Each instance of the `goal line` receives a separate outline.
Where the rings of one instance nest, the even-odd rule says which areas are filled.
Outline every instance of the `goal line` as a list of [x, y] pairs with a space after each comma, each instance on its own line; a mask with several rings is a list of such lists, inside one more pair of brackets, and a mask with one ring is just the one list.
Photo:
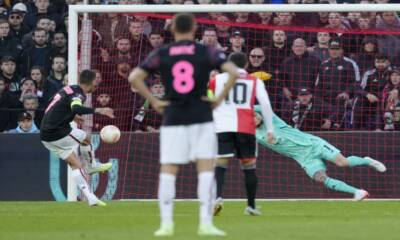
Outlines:
[[[339, 199], [333, 198], [316, 198], [308, 199], [304, 198], [301, 198], [297, 199], [256, 199], [257, 202], [306, 202], [311, 201], [313, 202], [318, 201], [337, 202], [335, 201], [344, 202], [350, 202], [354, 201], [353, 199], [349, 198], [337, 198]], [[398, 198], [372, 198], [370, 199], [366, 199], [362, 201], [366, 201], [381, 202], [394, 201], [399, 201], [400, 199]], [[116, 201], [137, 202], [158, 202], [158, 200], [156, 199], [120, 199]], [[198, 199], [174, 199], [174, 201], [179, 202], [198, 202]], [[245, 202], [248, 200], [246, 199], [224, 199], [224, 202]]]

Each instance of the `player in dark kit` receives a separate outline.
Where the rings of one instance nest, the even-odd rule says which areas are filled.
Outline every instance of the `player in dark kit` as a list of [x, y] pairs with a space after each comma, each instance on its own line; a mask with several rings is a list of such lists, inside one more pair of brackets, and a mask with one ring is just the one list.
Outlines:
[[[173, 213], [173, 200], [175, 196], [175, 181], [180, 165], [195, 161], [197, 165], [198, 175], [198, 194], [200, 202], [200, 222], [198, 230], [198, 235], [213, 236], [224, 236], [225, 232], [218, 229], [212, 224], [212, 203], [215, 193], [213, 166], [216, 153], [216, 138], [212, 114], [212, 108], [216, 106], [224, 99], [239, 75], [237, 68], [234, 64], [226, 61], [225, 54], [213, 48], [198, 44], [193, 40], [197, 26], [194, 17], [190, 14], [177, 14], [174, 18], [172, 24], [172, 32], [176, 42], [151, 52], [147, 59], [138, 66], [128, 77], [132, 87], [149, 100], [154, 109], [163, 115], [163, 122], [160, 132], [160, 156], [161, 170], [158, 195], [161, 219], [161, 227], [155, 232], [155, 236], [170, 236], [174, 234]], [[219, 69], [229, 73], [229, 79], [224, 89], [218, 97], [210, 100], [206, 97], [210, 71], [214, 69]], [[166, 90], [165, 100], [161, 100], [153, 96], [144, 82], [147, 76], [156, 71], [160, 71]]]
[[[70, 127], [70, 123], [75, 119], [76, 115], [91, 114], [96, 113], [114, 118], [113, 110], [109, 108], [89, 108], [82, 106], [86, 99], [85, 94], [93, 92], [97, 87], [97, 83], [95, 80], [96, 72], [89, 70], [83, 70], [79, 77], [79, 85], [66, 86], [55, 94], [47, 108], [41, 124], [40, 135], [41, 140], [45, 147], [56, 154], [60, 158], [66, 161], [72, 170], [72, 175], [78, 187], [83, 193], [88, 200], [89, 206], [105, 206], [106, 204], [98, 199], [91, 191], [84, 177], [84, 172], [87, 170], [89, 174], [97, 172], [107, 171], [112, 167], [112, 163], [102, 164], [95, 161], [94, 154], [89, 136], [83, 131], [79, 129]], [[80, 146], [80, 151], [84, 160], [88, 162], [86, 169], [84, 169], [82, 164], [74, 152]]]

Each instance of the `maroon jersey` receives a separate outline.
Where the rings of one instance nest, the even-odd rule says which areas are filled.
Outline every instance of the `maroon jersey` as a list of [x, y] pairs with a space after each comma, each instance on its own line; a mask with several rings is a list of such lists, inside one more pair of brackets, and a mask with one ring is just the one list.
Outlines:
[[163, 125], [186, 125], [213, 121], [210, 103], [201, 100], [202, 96], [206, 97], [210, 71], [214, 69], [219, 69], [226, 60], [225, 54], [215, 49], [190, 41], [186, 40], [173, 43], [157, 49], [150, 53], [146, 60], [139, 65], [139, 67], [149, 73], [159, 71], [166, 91], [165, 96], [165, 100], [172, 102], [166, 109], [164, 114]]

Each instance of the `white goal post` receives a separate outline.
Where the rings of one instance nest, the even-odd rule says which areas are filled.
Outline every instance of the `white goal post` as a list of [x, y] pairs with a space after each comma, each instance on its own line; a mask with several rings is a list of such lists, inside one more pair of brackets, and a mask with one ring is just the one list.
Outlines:
[[[130, 12], [159, 13], [172, 13], [187, 12], [198, 13], [221, 12], [309, 12], [393, 12], [395, 11], [400, 12], [400, 4], [255, 4], [219, 5], [69, 5], [69, 12], [68, 57], [68, 84], [77, 84], [79, 69], [87, 68], [88, 65], [84, 63], [79, 68], [78, 55], [78, 28], [79, 14], [90, 13], [126, 13]], [[68, 201], [76, 201], [76, 187], [68, 174]]]

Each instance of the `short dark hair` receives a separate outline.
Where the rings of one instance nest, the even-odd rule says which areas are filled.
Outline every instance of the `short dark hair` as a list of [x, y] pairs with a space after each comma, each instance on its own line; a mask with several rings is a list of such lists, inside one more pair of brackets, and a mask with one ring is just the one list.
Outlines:
[[6, 55], [2, 57], [0, 61], [0, 65], [1, 64], [8, 62], [12, 62], [16, 63], [16, 59], [12, 56], [8, 55]]
[[60, 54], [55, 55], [52, 59], [52, 64], [54, 64], [54, 60], [57, 58], [63, 58], [66, 63], [66, 57]]
[[95, 80], [96, 76], [96, 72], [88, 69], [84, 69], [80, 74], [79, 78], [79, 82], [80, 84], [89, 85]]
[[53, 33], [53, 36], [57, 34], [61, 34], [65, 37], [66, 37], [66, 33], [62, 31], [57, 31]]
[[389, 56], [383, 53], [377, 53], [375, 56], [375, 60], [390, 60], [390, 58], [388, 57]]
[[163, 37], [163, 35], [161, 31], [157, 29], [156, 29], [152, 30], [153, 31], [149, 34], [149, 38], [151, 35], [161, 35], [159, 36]]
[[209, 27], [208, 27], [204, 29], [203, 32], [204, 35], [204, 32], [209, 31], [215, 32], [216, 33], [217, 32], [215, 28]]
[[52, 20], [52, 19], [45, 15], [41, 15], [37, 17], [36, 22], [36, 26], [38, 24], [40, 20], [45, 19]]
[[175, 27], [175, 31], [178, 33], [187, 33], [193, 30], [195, 23], [195, 19], [193, 15], [194, 14], [188, 13], [178, 13], [180, 14], [176, 14], [173, 20], [173, 23]]
[[34, 28], [32, 32], [32, 36], [36, 35], [35, 34], [35, 33], [43, 31], [47, 34], [47, 31], [43, 28], [37, 27], [35, 28]]
[[229, 55], [228, 60], [229, 61], [233, 62], [237, 67], [241, 68], [245, 68], [248, 62], [247, 61], [247, 55], [245, 53], [239, 52], [234, 52]]
[[0, 18], [0, 24], [5, 24], [5, 23], [9, 24], [10, 23], [6, 20], [8, 19], [2, 18]]

